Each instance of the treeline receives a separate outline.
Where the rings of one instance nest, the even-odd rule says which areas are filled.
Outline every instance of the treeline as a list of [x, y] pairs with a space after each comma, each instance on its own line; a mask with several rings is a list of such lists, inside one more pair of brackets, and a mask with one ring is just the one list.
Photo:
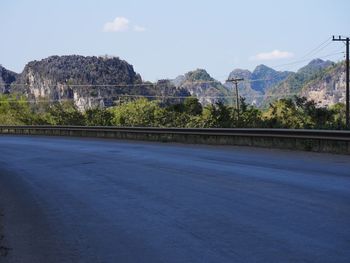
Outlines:
[[0, 125], [65, 125], [110, 126], [155, 127], [213, 128], [262, 128], [325, 129], [345, 129], [345, 104], [336, 104], [331, 107], [316, 107], [315, 103], [304, 98], [296, 97], [288, 99], [281, 99], [274, 102], [265, 110], [261, 110], [246, 104], [244, 98], [240, 100], [239, 111], [234, 107], [219, 103], [203, 107], [196, 98], [190, 97], [186, 98], [182, 104], [164, 105], [158, 101], [143, 99], [126, 102], [118, 106], [105, 109], [101, 108], [96, 108], [81, 112], [76, 108], [72, 102], [52, 103], [47, 102], [31, 103], [24, 97], [13, 95], [0, 95]]

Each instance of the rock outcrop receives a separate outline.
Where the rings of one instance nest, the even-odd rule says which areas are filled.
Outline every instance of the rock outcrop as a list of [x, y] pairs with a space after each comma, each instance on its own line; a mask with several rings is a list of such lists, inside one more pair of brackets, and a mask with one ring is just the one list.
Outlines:
[[213, 78], [203, 69], [196, 69], [198, 70], [191, 71], [183, 75], [178, 76], [176, 79], [172, 80], [172, 83], [177, 87], [185, 90], [189, 92], [193, 96], [197, 97], [201, 104], [205, 105], [220, 102], [226, 103], [229, 102], [229, 92], [227, 88], [218, 81]]
[[115, 105], [123, 101], [143, 96], [156, 99], [167, 99], [166, 96], [179, 97], [190, 96], [183, 89], [179, 89], [170, 84], [166, 86], [161, 82], [156, 84], [143, 82], [140, 75], [135, 72], [132, 65], [116, 57], [88, 57], [74, 55], [70, 56], [52, 56], [40, 61], [29, 62], [25, 67], [23, 71], [18, 77], [11, 88], [11, 92], [14, 92], [26, 95], [31, 100], [37, 101], [41, 100], [58, 101], [72, 100], [77, 107], [81, 110], [94, 107], [107, 107]]
[[346, 76], [345, 75], [345, 63], [341, 62], [336, 64], [329, 67], [320, 74], [311, 80], [303, 86], [300, 95], [306, 97], [311, 100], [313, 100], [320, 106], [328, 106], [332, 105], [336, 103], [345, 103]]
[[1, 93], [9, 93], [11, 84], [16, 81], [17, 77], [18, 79], [18, 74], [7, 69], [0, 65], [0, 89]]

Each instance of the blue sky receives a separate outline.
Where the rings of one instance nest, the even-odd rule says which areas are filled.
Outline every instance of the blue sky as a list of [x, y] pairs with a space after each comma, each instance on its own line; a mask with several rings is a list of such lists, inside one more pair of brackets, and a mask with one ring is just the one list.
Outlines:
[[[333, 35], [350, 35], [350, 16], [345, 13], [350, 11], [350, 0], [309, 0], [275, 1], [269, 0], [259, 1], [248, 0], [240, 1], [218, 0], [214, 1], [186, 0], [169, 1], [163, 0], [125, 0], [121, 1], [87, 0], [0, 0], [1, 16], [0, 39], [0, 64], [17, 72], [21, 72], [25, 64], [32, 60], [39, 60], [48, 56], [73, 54], [88, 55], [114, 55], [131, 63], [144, 79], [153, 81], [164, 78], [171, 78], [197, 68], [204, 68], [214, 77], [223, 81], [233, 68], [244, 68], [252, 70], [257, 64], [265, 64], [281, 70], [294, 70], [306, 64], [306, 60], [331, 54], [327, 59], [340, 60], [344, 55], [338, 53], [345, 49], [341, 42], [328, 43], [323, 49], [305, 56], [313, 49]], [[282, 66], [297, 61], [298, 63]]]

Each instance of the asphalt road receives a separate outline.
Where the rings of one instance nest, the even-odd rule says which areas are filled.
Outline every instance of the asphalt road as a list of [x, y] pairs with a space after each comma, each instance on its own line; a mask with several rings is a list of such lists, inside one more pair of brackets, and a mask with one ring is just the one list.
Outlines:
[[217, 147], [104, 140], [39, 137], [0, 136], [0, 208], [3, 218], [7, 246], [11, 248], [7, 257], [0, 257], [0, 262], [123, 262], [321, 262], [350, 262], [350, 156], [236, 147]]

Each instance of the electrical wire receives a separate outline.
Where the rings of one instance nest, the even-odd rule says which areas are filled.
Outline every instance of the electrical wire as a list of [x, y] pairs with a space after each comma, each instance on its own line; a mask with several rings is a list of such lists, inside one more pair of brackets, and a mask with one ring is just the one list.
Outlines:
[[[118, 101], [118, 99], [123, 98], [143, 98], [166, 99], [184, 99], [190, 96], [179, 96], [163, 95], [165, 96], [157, 95], [135, 95], [125, 94], [121, 94], [117, 95], [114, 101]], [[0, 99], [0, 104], [3, 103], [15, 102], [18, 103], [25, 103], [54, 102], [75, 101], [74, 98], [66, 98], [52, 99], [24, 100], [20, 100], [12, 98], [8, 98], [5, 100]], [[282, 98], [288, 96], [301, 95], [297, 92], [292, 93], [276, 94], [270, 94], [248, 95], [243, 98], [249, 99], [253, 99], [265, 97], [275, 97]], [[236, 96], [201, 96], [201, 98], [210, 99], [225, 99], [236, 98]], [[92, 98], [86, 99], [90, 102], [94, 100], [99, 101], [104, 99], [102, 96], [97, 98]], [[345, 90], [344, 91], [340, 90], [332, 91], [332, 94], [343, 94]]]
[[[61, 84], [51, 85], [46, 85], [43, 87], [50, 88], [62, 86], [70, 87], [85, 88], [96, 88], [127, 87], [145, 87], [149, 86], [155, 88], [160, 87], [162, 88], [163, 83], [151, 83], [129, 84], [73, 84], [59, 83]], [[180, 85], [179, 88], [183, 87], [187, 85], [204, 84], [209, 84], [213, 83], [222, 84], [221, 82], [216, 80], [211, 80], [213, 81], [187, 81]], [[261, 81], [270, 81], [278, 78], [262, 78], [264, 79], [246, 80], [242, 81], [246, 83]], [[18, 86], [31, 86], [30, 84], [26, 83], [2, 83], [3, 85]], [[326, 56], [319, 57], [320, 59], [325, 58], [333, 57], [333, 56], [341, 54], [344, 54], [343, 50], [342, 52], [338, 52], [325, 55]], [[305, 59], [303, 60], [297, 61], [289, 63], [279, 65], [279, 66], [290, 65], [298, 63], [307, 61], [309, 59]], [[227, 82], [223, 83], [224, 84]]]
[[329, 37], [327, 39], [320, 44], [315, 48], [311, 50], [301, 57], [299, 58], [302, 59], [303, 59], [307, 57], [312, 55], [313, 56], [318, 53], [330, 44], [332, 43], [332, 39], [333, 38]]
[[[278, 65], [274, 66], [274, 68], [278, 68], [286, 66], [291, 65], [299, 64], [310, 60], [311, 59], [304, 59], [300, 60], [288, 63]], [[343, 50], [342, 52], [338, 52], [325, 55], [321, 57], [317, 57], [320, 59], [332, 57], [336, 55], [343, 54], [344, 54]]]
[[[155, 83], [125, 84], [73, 84], [59, 83], [61, 84], [49, 85], [45, 85], [45, 87], [56, 87], [60, 86], [71, 87], [81, 87], [85, 88], [90, 87], [104, 87], [108, 88], [113, 87], [144, 87], [148, 86], [155, 87], [161, 87], [165, 84], [161, 83]], [[183, 84], [181, 85], [196, 84], [203, 84], [216, 83], [221, 84], [220, 82], [216, 80], [211, 80], [213, 81], [187, 81]], [[30, 84], [26, 83], [12, 83], [14, 84], [8, 83], [4, 83], [4, 85], [19, 86], [31, 86]]]

